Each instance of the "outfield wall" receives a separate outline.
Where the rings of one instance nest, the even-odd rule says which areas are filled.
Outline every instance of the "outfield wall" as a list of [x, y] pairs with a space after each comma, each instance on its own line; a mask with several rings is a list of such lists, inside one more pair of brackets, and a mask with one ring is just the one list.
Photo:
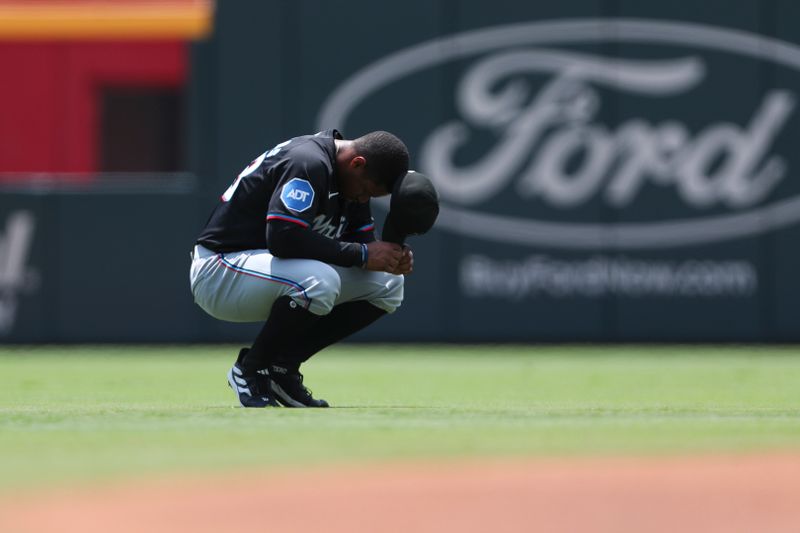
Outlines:
[[795, 146], [800, 136], [800, 35], [797, 2], [713, 0], [675, 4], [636, 1], [490, 2], [444, 0], [396, 4], [354, 0], [343, 4], [321, 1], [218, 2], [215, 37], [193, 50], [190, 157], [196, 178], [164, 191], [148, 183], [87, 194], [50, 188], [1, 193], [0, 230], [8, 249], [9, 235], [34, 219], [30, 252], [16, 269], [0, 256], [0, 338], [12, 341], [232, 341], [250, 337], [254, 327], [214, 323], [193, 307], [187, 286], [188, 248], [219, 194], [251, 159], [287, 137], [335, 126], [351, 137], [376, 129], [392, 130], [408, 142], [416, 168], [434, 177], [442, 196], [442, 215], [434, 233], [414, 240], [417, 270], [408, 280], [405, 307], [360, 336], [364, 340], [453, 341], [800, 341], [799, 282], [800, 156]]

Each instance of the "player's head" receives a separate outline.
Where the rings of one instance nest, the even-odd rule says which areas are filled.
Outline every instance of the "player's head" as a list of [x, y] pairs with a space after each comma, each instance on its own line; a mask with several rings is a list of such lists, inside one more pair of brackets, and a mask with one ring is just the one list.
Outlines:
[[342, 186], [343, 194], [349, 199], [364, 202], [373, 197], [385, 196], [390, 193], [397, 181], [407, 173], [409, 164], [409, 155], [405, 144], [398, 138], [392, 134], [384, 131], [375, 131], [353, 140], [349, 151], [344, 154], [340, 166], [340, 172], [344, 178]]
[[399, 138], [390, 133], [383, 131], [374, 131], [354, 140], [354, 145], [357, 153], [366, 159], [365, 170], [368, 178], [380, 185], [388, 191], [391, 191], [396, 181], [407, 173], [409, 165], [409, 154], [406, 146]]

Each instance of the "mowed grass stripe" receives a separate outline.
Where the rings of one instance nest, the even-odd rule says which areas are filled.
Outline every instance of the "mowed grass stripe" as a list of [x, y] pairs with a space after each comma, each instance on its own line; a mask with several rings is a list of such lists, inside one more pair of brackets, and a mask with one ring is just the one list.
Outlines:
[[0, 489], [178, 471], [214, 471], [260, 465], [288, 466], [402, 458], [531, 455], [727, 452], [800, 448], [800, 351], [794, 348], [734, 347], [687, 347], [342, 346], [318, 355], [305, 369], [307, 384], [339, 409], [321, 410], [247, 410], [234, 408], [234, 399], [224, 381], [236, 348], [227, 346], [192, 347], [57, 347], [0, 349]]

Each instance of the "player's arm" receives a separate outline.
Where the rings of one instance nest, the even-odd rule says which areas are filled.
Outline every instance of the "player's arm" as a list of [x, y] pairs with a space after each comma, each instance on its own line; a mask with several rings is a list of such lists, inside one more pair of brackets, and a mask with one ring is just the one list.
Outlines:
[[281, 258], [315, 259], [327, 263], [345, 267], [358, 266], [369, 270], [393, 273], [408, 273], [406, 272], [396, 272], [400, 263], [403, 259], [403, 251], [399, 245], [375, 240], [368, 243], [349, 243], [328, 238], [309, 229], [290, 225], [291, 223], [272, 220], [267, 223], [267, 232], [270, 251], [274, 256]]
[[266, 236], [270, 252], [275, 256], [281, 258], [293, 258], [312, 259], [335, 265], [348, 267], [359, 266], [372, 270], [390, 271], [396, 268], [401, 258], [401, 248], [387, 243], [379, 243], [345, 242], [329, 238], [312, 230], [314, 218], [321, 210], [320, 203], [323, 194], [327, 194], [328, 186], [325, 168], [316, 168], [313, 161], [307, 164], [302, 162], [295, 162], [285, 169], [285, 174], [271, 198], [267, 215]]
[[271, 253], [275, 256], [281, 258], [300, 258], [317, 260], [327, 263], [345, 267], [364, 266], [368, 258], [368, 252], [365, 244], [344, 242], [328, 238], [314, 231], [295, 222], [286, 221], [276, 217], [267, 222], [267, 237]]
[[384, 271], [394, 274], [405, 274], [411, 272], [411, 265], [407, 262], [409, 258], [400, 246], [390, 243], [376, 240], [374, 219], [372, 215], [370, 203], [365, 203], [351, 203], [347, 210], [347, 225], [340, 239], [347, 242], [355, 242], [367, 245], [368, 255], [367, 269], [372, 270]]

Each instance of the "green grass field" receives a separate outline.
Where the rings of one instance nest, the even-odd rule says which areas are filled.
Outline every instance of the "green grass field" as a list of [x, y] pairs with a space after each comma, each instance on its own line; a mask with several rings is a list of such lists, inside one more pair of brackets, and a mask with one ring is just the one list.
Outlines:
[[305, 366], [306, 384], [338, 408], [326, 410], [236, 409], [225, 379], [235, 347], [86, 347], [0, 348], [0, 491], [168, 472], [213, 472], [236, 468], [303, 465], [436, 457], [602, 454], [645, 454], [800, 449], [800, 348], [730, 347], [638, 347], [344, 346], [324, 352]]

